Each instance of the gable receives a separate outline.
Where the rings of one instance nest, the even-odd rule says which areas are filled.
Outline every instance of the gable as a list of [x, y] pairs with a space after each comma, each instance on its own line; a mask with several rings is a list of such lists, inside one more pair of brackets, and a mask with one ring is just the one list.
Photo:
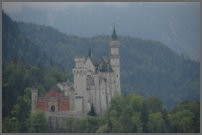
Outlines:
[[88, 71], [92, 71], [95, 72], [95, 67], [90, 58], [87, 58], [85, 65], [85, 67], [86, 67]]

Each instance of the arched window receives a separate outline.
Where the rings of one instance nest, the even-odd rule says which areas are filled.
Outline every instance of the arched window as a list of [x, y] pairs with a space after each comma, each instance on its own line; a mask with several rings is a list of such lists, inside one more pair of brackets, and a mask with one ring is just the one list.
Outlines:
[[53, 104], [51, 107], [51, 112], [54, 112], [55, 110], [55, 106]]

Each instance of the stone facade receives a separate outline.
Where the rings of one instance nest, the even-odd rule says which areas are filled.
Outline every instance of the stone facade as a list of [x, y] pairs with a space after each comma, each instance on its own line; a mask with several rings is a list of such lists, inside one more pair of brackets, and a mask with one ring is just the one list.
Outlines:
[[[34, 89], [32, 91], [32, 112], [35, 112], [37, 108], [45, 112], [50, 125], [54, 128], [56, 128], [56, 125], [60, 127], [60, 128], [65, 127], [65, 122], [64, 122], [66, 118], [71, 116], [76, 117], [85, 117], [90, 110], [91, 105], [93, 105], [97, 114], [102, 115], [108, 108], [110, 104], [111, 100], [113, 96], [121, 94], [120, 83], [120, 62], [119, 47], [119, 43], [117, 39], [115, 28], [114, 28], [112, 36], [112, 40], [110, 44], [111, 51], [110, 60], [108, 60], [106, 56], [100, 57], [101, 58], [94, 57], [92, 51], [90, 50], [87, 58], [81, 55], [76, 56], [74, 60], [75, 62], [75, 66], [72, 70], [74, 77], [74, 83], [72, 84], [68, 82], [59, 83], [48, 93], [43, 97], [38, 97], [38, 90]], [[60, 124], [56, 124], [59, 122]]]

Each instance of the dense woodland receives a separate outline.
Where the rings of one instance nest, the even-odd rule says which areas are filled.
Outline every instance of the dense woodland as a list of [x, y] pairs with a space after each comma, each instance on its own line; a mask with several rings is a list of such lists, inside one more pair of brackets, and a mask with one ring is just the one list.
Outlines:
[[119, 36], [121, 61], [121, 86], [123, 95], [120, 97], [115, 97], [112, 101], [111, 106], [104, 116], [97, 117], [92, 107], [88, 117], [79, 119], [69, 118], [67, 121], [67, 128], [64, 130], [61, 129], [53, 130], [49, 128], [44, 116], [44, 113], [38, 110], [35, 114], [30, 115], [31, 105], [31, 88], [35, 87], [39, 89], [39, 96], [43, 96], [48, 90], [58, 82], [63, 82], [68, 80], [72, 83], [73, 77], [71, 73], [71, 69], [74, 65], [73, 60], [74, 56], [80, 53], [87, 55], [88, 48], [92, 48], [95, 56], [100, 56], [105, 53], [109, 54], [109, 47], [110, 37], [105, 35], [88, 38], [83, 38], [64, 34], [53, 28], [29, 23], [18, 22], [12, 21], [3, 11], [2, 16], [2, 36], [3, 42], [2, 50], [3, 56], [2, 79], [2, 122], [3, 132], [200, 132], [200, 103], [199, 105], [200, 94], [199, 82], [200, 64], [198, 61], [193, 61], [177, 54], [160, 42], [145, 40], [128, 36]]

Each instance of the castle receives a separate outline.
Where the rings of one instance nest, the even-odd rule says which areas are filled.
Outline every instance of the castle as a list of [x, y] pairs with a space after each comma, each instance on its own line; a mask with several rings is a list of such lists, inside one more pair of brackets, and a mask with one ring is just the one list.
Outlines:
[[58, 126], [61, 128], [65, 128], [66, 123], [65, 119], [71, 116], [76, 117], [85, 117], [90, 110], [92, 105], [93, 105], [97, 114], [102, 115], [106, 111], [110, 104], [112, 98], [116, 95], [121, 95], [120, 82], [120, 65], [119, 44], [116, 33], [114, 26], [113, 32], [111, 38], [110, 46], [111, 50], [110, 59], [109, 61], [105, 56], [98, 58], [93, 56], [93, 54], [90, 49], [86, 61], [84, 56], [79, 55], [74, 58], [75, 66], [72, 70], [74, 78], [74, 83], [72, 84], [68, 82], [58, 83], [55, 87], [51, 88], [50, 92], [43, 97], [38, 97], [38, 89], [32, 89], [32, 108], [31, 112], [34, 113], [38, 109], [39, 109], [45, 112], [49, 125], [55, 128]]

